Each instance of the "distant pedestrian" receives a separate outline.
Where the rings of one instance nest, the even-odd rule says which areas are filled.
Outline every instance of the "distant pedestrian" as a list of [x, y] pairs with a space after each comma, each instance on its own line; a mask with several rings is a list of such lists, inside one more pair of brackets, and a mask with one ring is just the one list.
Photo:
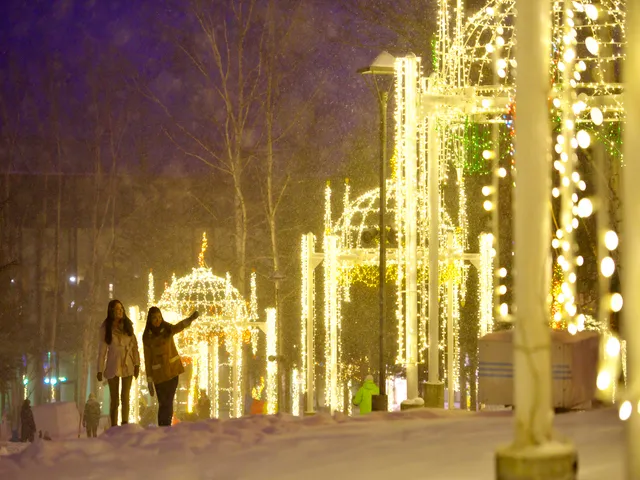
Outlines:
[[[133, 323], [126, 315], [123, 304], [118, 300], [109, 301], [107, 317], [100, 327], [100, 339], [97, 370], [97, 381], [102, 382], [104, 378], [108, 381], [110, 394], [110, 414], [111, 426], [117, 426], [118, 415], [119, 395], [122, 403], [122, 412], [121, 424], [127, 424], [129, 417], [129, 405], [130, 391], [133, 377], [138, 377], [139, 373], [140, 360], [137, 341], [133, 328]], [[122, 391], [118, 392], [122, 383]]]
[[97, 400], [95, 394], [91, 393], [85, 405], [82, 423], [86, 430], [88, 439], [97, 437], [97, 431], [99, 424], [101, 409], [100, 404]]
[[211, 403], [206, 393], [206, 390], [202, 389], [201, 388], [197, 406], [198, 419], [211, 419]]
[[372, 409], [372, 397], [375, 395], [379, 395], [379, 387], [375, 384], [371, 375], [367, 375], [363, 384], [357, 392], [353, 400], [354, 405], [359, 406], [360, 412], [361, 415], [371, 413]]
[[32, 442], [35, 440], [36, 426], [34, 418], [29, 399], [25, 399], [22, 405], [20, 418], [21, 420], [21, 442]]
[[174, 341], [174, 336], [189, 326], [200, 315], [196, 310], [187, 318], [174, 325], [164, 321], [159, 307], [151, 307], [148, 312], [146, 325], [143, 335], [143, 342], [146, 372], [150, 396], [157, 393], [158, 403], [158, 426], [171, 426], [173, 416], [173, 403], [179, 379], [179, 375], [185, 371]]

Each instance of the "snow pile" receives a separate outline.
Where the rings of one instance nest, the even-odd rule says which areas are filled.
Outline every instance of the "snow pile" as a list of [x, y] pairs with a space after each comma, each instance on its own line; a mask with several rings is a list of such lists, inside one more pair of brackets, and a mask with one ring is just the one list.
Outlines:
[[54, 402], [33, 407], [33, 412], [34, 418], [38, 431], [48, 432], [52, 439], [56, 440], [61, 439], [77, 438], [80, 425], [80, 416], [75, 402]]
[[0, 456], [14, 454], [18, 453], [27, 448], [28, 444], [19, 442], [2, 442], [0, 445]]
[[423, 406], [424, 404], [424, 399], [417, 397], [418, 398], [411, 399], [407, 399], [403, 401], [402, 400], [402, 405], [419, 406]]
[[[255, 416], [232, 420], [211, 420], [192, 423], [183, 422], [171, 428], [142, 428], [136, 425], [113, 428], [94, 440], [80, 439], [34, 443], [18, 454], [0, 457], [0, 477], [15, 480], [36, 478], [59, 479], [194, 479], [317, 479], [358, 477], [375, 479], [396, 477], [440, 479], [493, 479], [494, 452], [497, 446], [510, 443], [513, 437], [512, 419], [504, 415], [476, 414], [469, 412], [438, 410], [424, 408], [392, 413], [379, 413], [353, 418], [342, 415], [330, 416], [324, 414], [303, 418], [287, 416]], [[622, 478], [622, 428], [613, 410], [562, 415], [555, 419], [560, 432], [574, 440], [579, 448], [581, 480]]]

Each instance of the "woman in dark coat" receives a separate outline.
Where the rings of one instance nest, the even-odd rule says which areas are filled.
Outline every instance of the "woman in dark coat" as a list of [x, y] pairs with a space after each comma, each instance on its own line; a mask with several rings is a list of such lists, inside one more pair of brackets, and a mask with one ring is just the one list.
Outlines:
[[153, 396], [157, 393], [159, 407], [158, 412], [158, 426], [171, 426], [173, 414], [173, 403], [178, 383], [179, 375], [185, 371], [183, 366], [174, 341], [174, 336], [189, 326], [199, 315], [197, 311], [192, 313], [189, 317], [174, 325], [164, 321], [160, 309], [156, 307], [151, 307], [148, 312], [147, 321], [142, 341], [143, 340], [146, 373], [150, 395]]
[[33, 442], [35, 438], [36, 427], [34, 418], [29, 399], [25, 399], [22, 405], [21, 412], [21, 442]]

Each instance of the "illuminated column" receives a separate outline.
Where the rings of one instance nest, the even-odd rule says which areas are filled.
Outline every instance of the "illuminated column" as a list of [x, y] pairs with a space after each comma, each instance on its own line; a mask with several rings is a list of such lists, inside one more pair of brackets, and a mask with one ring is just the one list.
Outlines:
[[[573, 325], [576, 312], [575, 297], [575, 285], [576, 279], [574, 253], [574, 231], [577, 226], [577, 220], [574, 220], [574, 208], [575, 184], [573, 179], [576, 160], [575, 150], [577, 143], [575, 136], [575, 115], [573, 109], [575, 98], [575, 89], [571, 83], [575, 84], [574, 71], [576, 51], [575, 47], [576, 39], [571, 33], [573, 29], [573, 7], [571, 2], [565, 1], [563, 5], [563, 56], [558, 66], [562, 65], [562, 89], [561, 93], [562, 133], [557, 139], [560, 152], [560, 162], [553, 162], [560, 174], [560, 196], [561, 200], [560, 219], [561, 232], [557, 232], [557, 236], [560, 243], [562, 252], [558, 260], [564, 273], [564, 280], [562, 286], [562, 292], [564, 296], [563, 315], [564, 325]], [[572, 327], [570, 331], [576, 332]]]
[[300, 388], [301, 380], [298, 368], [292, 370], [291, 382], [292, 388], [292, 403], [291, 412], [293, 416], [300, 416]]
[[325, 191], [325, 224], [323, 242], [323, 251], [325, 256], [324, 271], [324, 305], [323, 320], [325, 336], [324, 337], [323, 355], [324, 363], [324, 389], [323, 394], [325, 407], [331, 405], [331, 390], [330, 386], [331, 372], [331, 339], [330, 332], [332, 304], [331, 287], [332, 283], [331, 271], [331, 245], [330, 241], [331, 235], [331, 189], [328, 182]]
[[237, 407], [236, 412], [238, 417], [242, 417], [244, 413], [244, 402], [243, 375], [242, 377], [243, 369], [243, 346], [242, 335], [240, 334], [237, 341], [236, 348], [237, 361], [238, 375], [238, 382], [236, 392], [237, 403]]
[[236, 343], [235, 339], [231, 339], [228, 343], [228, 351], [230, 359], [231, 369], [230, 411], [231, 418], [236, 417], [237, 405], [237, 399], [236, 390], [237, 390], [239, 374], [238, 369], [236, 354]]
[[[142, 334], [144, 330], [146, 321], [143, 323], [139, 308], [138, 306], [131, 306], [128, 313], [129, 317], [133, 324], [134, 332], [138, 342], [140, 353], [140, 368], [143, 372], [144, 360], [144, 354], [142, 346]], [[130, 403], [130, 410], [129, 421], [137, 424], [140, 420], [139, 407], [141, 394], [140, 381], [134, 377], [132, 384], [132, 390], [129, 397], [133, 400]]]
[[306, 392], [305, 413], [314, 413], [315, 387], [315, 345], [314, 341], [315, 329], [315, 303], [314, 299], [315, 283], [315, 269], [320, 261], [315, 258], [315, 236], [311, 233], [302, 236], [302, 282], [301, 295], [302, 307], [301, 330], [301, 346], [302, 344], [301, 360], [303, 372], [302, 373], [305, 377], [305, 381], [303, 385], [303, 392]]
[[338, 327], [338, 310], [337, 306], [338, 284], [338, 273], [336, 253], [337, 253], [337, 237], [332, 235], [328, 239], [328, 243], [329, 249], [327, 253], [327, 258], [325, 261], [327, 265], [326, 273], [329, 277], [329, 350], [330, 356], [326, 360], [329, 364], [330, 368], [329, 372], [330, 376], [328, 380], [329, 386], [329, 407], [332, 414], [337, 408], [338, 404]]
[[209, 345], [205, 342], [201, 342], [198, 346], [198, 355], [199, 359], [198, 366], [198, 399], [200, 394], [199, 392], [203, 390], [209, 394], [209, 384], [211, 364], [211, 359], [209, 353]]
[[[452, 274], [448, 271], [447, 292], [447, 312], [448, 316], [447, 323], [447, 373], [448, 395], [448, 408], [453, 410], [455, 401], [455, 384], [454, 363], [456, 347], [454, 336], [454, 279]], [[448, 252], [448, 264], [451, 268], [454, 262], [454, 243], [453, 232], [448, 232], [447, 236]]]
[[210, 367], [210, 383], [209, 394], [211, 401], [211, 418], [219, 418], [219, 341], [217, 336], [213, 336], [212, 342], [209, 346]]
[[626, 53], [626, 63], [624, 69], [626, 120], [624, 143], [625, 171], [623, 177], [623, 193], [624, 257], [626, 266], [623, 271], [622, 285], [625, 304], [622, 328], [627, 344], [628, 385], [635, 396], [629, 399], [631, 414], [626, 426], [626, 444], [627, 478], [640, 478], [640, 413], [637, 409], [638, 399], [637, 389], [640, 378], [640, 326], [637, 321], [640, 316], [640, 297], [637, 293], [640, 289], [640, 252], [637, 246], [640, 242], [640, 225], [636, 219], [640, 206], [640, 190], [637, 185], [637, 180], [640, 176], [640, 137], [637, 132], [640, 127], [640, 85], [637, 78], [637, 73], [640, 68], [640, 1], [632, 0], [627, 2], [627, 23], [626, 30], [628, 46]]
[[155, 294], [154, 277], [152, 271], [150, 270], [148, 277], [148, 308], [149, 308], [155, 304]]
[[483, 336], [493, 331], [493, 313], [492, 308], [493, 290], [492, 286], [493, 264], [492, 250], [493, 246], [493, 238], [492, 234], [482, 233], [479, 240], [480, 248], [479, 288], [479, 297], [480, 303], [479, 307], [480, 327], [479, 335]]
[[418, 333], [417, 310], [417, 176], [417, 116], [418, 59], [414, 56], [402, 59], [405, 65], [404, 78], [405, 103], [404, 128], [404, 144], [406, 168], [405, 196], [406, 200], [405, 216], [406, 236], [406, 253], [405, 257], [406, 281], [406, 312], [405, 335], [407, 391], [407, 398], [411, 400], [419, 397], [418, 384]]
[[[491, 141], [492, 149], [490, 152], [490, 157], [492, 161], [492, 177], [491, 192], [492, 200], [488, 206], [485, 201], [485, 208], [490, 205], [492, 212], [491, 218], [492, 222], [492, 247], [494, 251], [493, 273], [492, 280], [493, 284], [492, 295], [493, 301], [491, 307], [491, 313], [492, 317], [489, 322], [493, 323], [493, 317], [498, 318], [501, 301], [500, 287], [502, 282], [500, 274], [501, 257], [500, 232], [500, 162], [501, 158], [500, 141], [500, 123], [494, 122], [491, 128]], [[503, 43], [496, 40], [495, 44], [493, 47], [493, 77], [495, 85], [499, 85], [502, 78], [506, 77], [506, 71], [504, 68], [507, 62], [502, 58], [503, 50]], [[501, 15], [494, 15], [494, 19], [496, 23], [496, 27], [501, 28], [500, 23]], [[496, 7], [500, 10], [500, 5]]]
[[273, 414], [277, 413], [278, 404], [277, 391], [277, 367], [278, 365], [276, 360], [277, 354], [277, 336], [276, 313], [275, 308], [270, 308], [266, 310], [266, 355], [267, 361], [266, 390], [267, 414]]
[[553, 423], [551, 361], [551, 341], [548, 321], [549, 259], [550, 216], [549, 211], [550, 175], [550, 129], [547, 100], [550, 96], [549, 65], [551, 5], [548, 0], [516, 0], [516, 33], [518, 40], [516, 54], [517, 68], [516, 83], [518, 115], [516, 119], [517, 145], [517, 177], [515, 191], [515, 319], [516, 323], [513, 338], [515, 424], [515, 438], [512, 444], [497, 451], [496, 479], [519, 479], [544, 478], [550, 480], [576, 478], [577, 454], [572, 445], [553, 438]]
[[242, 336], [241, 332], [237, 332], [236, 338], [233, 341], [233, 393], [232, 391], [233, 399], [233, 411], [236, 418], [242, 417], [243, 413], [242, 369], [243, 354], [242, 341]]
[[439, 151], [438, 133], [436, 129], [436, 112], [431, 112], [428, 117], [428, 130], [427, 134], [428, 150], [428, 194], [429, 216], [429, 246], [428, 250], [429, 264], [428, 274], [429, 278], [428, 298], [429, 304], [429, 329], [428, 333], [429, 357], [428, 381], [425, 402], [425, 406], [443, 408], [444, 396], [444, 386], [440, 379], [439, 350], [439, 306], [438, 302], [439, 296], [438, 287], [439, 265], [439, 207], [440, 203], [439, 180]]

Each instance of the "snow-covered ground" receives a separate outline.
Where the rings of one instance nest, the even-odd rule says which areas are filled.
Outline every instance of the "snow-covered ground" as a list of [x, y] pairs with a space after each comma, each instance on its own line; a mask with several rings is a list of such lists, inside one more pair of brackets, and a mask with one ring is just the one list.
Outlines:
[[[135, 424], [111, 429], [96, 440], [78, 439], [63, 441], [36, 442], [20, 453], [0, 457], [0, 479], [147, 479], [151, 480], [242, 479], [296, 479], [340, 480], [414, 478], [475, 480], [494, 479], [494, 453], [496, 446], [510, 442], [512, 435], [512, 417], [501, 412], [473, 414], [468, 412], [417, 409], [409, 412], [371, 415], [359, 418], [319, 415], [300, 419], [286, 416], [256, 416], [233, 420], [183, 423], [168, 429], [152, 428], [145, 430]], [[584, 480], [615, 480], [623, 478], [623, 442], [622, 427], [614, 410], [608, 409], [558, 415], [555, 424], [559, 432], [573, 439], [579, 450], [579, 479]]]

